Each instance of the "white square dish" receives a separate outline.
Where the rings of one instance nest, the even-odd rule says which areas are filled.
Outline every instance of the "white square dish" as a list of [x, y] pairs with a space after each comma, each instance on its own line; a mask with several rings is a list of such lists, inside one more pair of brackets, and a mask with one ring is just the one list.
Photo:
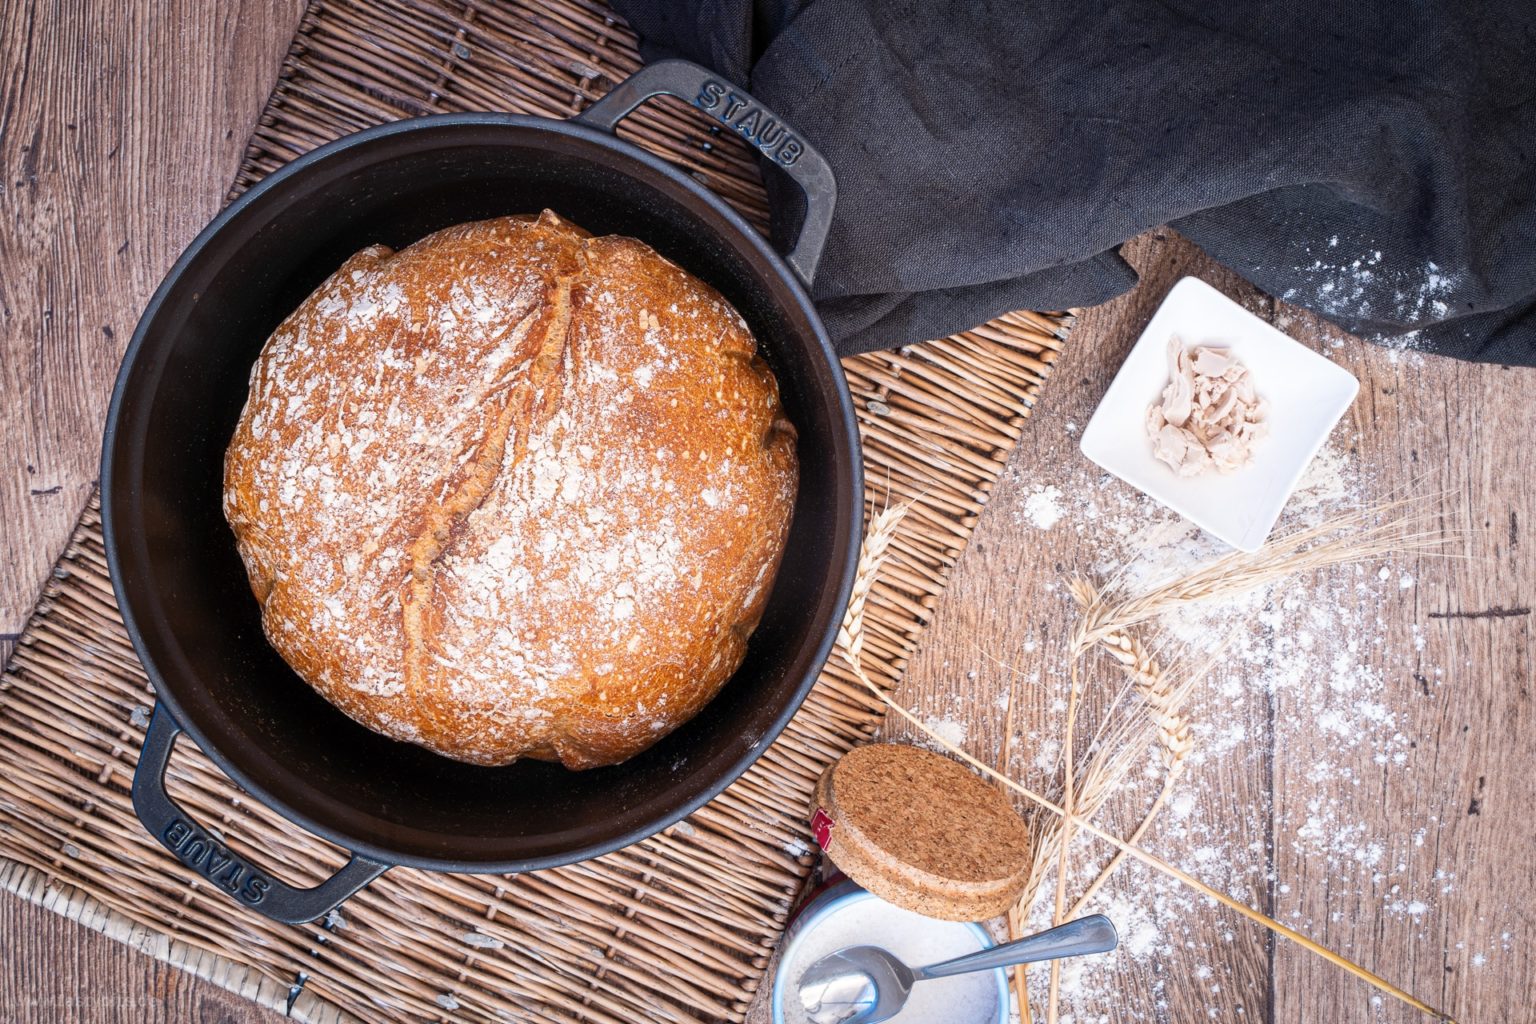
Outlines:
[[[1080, 449], [1092, 461], [1234, 547], [1250, 552], [1261, 547], [1306, 467], [1358, 393], [1358, 380], [1337, 364], [1292, 339], [1199, 279], [1185, 276], [1170, 291], [1125, 360], [1084, 431]], [[1250, 464], [1229, 474], [1210, 472], [1198, 477], [1182, 477], [1155, 457], [1146, 426], [1147, 411], [1168, 383], [1167, 348], [1170, 337], [1179, 336], [1190, 348], [1201, 345], [1227, 347], [1250, 370], [1256, 393], [1269, 401], [1269, 436], [1257, 443]]]

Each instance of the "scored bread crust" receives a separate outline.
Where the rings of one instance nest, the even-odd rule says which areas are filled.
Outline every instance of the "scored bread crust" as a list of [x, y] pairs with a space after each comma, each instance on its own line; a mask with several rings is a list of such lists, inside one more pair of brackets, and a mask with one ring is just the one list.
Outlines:
[[776, 384], [740, 315], [716, 292], [633, 238], [593, 236], [547, 211], [450, 227], [397, 252], [376, 244], [352, 256], [275, 330], [253, 367], [248, 398], [226, 455], [223, 502], [271, 643], [300, 676], [342, 711], [369, 728], [467, 762], [495, 766], [530, 756], [580, 768], [617, 763], [645, 749], [697, 713], [738, 667], [766, 603], [790, 524], [797, 482], [794, 429], [783, 416]]

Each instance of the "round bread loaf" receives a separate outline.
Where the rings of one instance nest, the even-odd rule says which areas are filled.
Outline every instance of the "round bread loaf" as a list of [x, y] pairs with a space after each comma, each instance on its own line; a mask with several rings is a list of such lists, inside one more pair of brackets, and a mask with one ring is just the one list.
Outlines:
[[794, 431], [781, 412], [777, 387], [741, 317], [720, 295], [634, 238], [593, 236], [548, 211], [450, 227], [397, 252], [375, 245], [354, 255], [275, 330], [253, 367], [249, 396], [226, 456], [224, 502], [270, 642], [301, 677], [341, 710], [367, 727], [463, 761], [494, 766], [530, 756], [580, 768], [617, 763], [647, 748], [698, 712], [736, 670], [765, 606], [790, 524], [797, 480]]

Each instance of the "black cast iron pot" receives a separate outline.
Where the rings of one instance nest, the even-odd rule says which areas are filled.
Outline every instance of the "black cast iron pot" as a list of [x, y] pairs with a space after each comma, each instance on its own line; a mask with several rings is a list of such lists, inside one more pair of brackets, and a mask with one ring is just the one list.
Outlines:
[[[145, 826], [180, 859], [248, 906], [279, 921], [299, 922], [319, 917], [393, 864], [448, 871], [509, 873], [551, 867], [603, 854], [652, 835], [698, 808], [740, 775], [771, 743], [803, 701], [829, 652], [850, 591], [860, 535], [862, 483], [858, 436], [845, 380], [806, 291], [828, 229], [836, 187], [825, 160], [753, 100], [693, 64], [671, 61], [646, 67], [576, 119], [565, 121], [499, 114], [440, 115], [360, 131], [298, 159], [242, 195], [193, 242], [157, 291], [137, 328], [117, 379], [106, 430], [101, 480], [106, 546], [122, 617], [159, 698], [132, 788], [135, 807]], [[223, 455], [245, 398], [250, 367], [274, 327], [350, 254], [376, 241], [399, 247], [455, 223], [545, 208], [596, 232], [636, 236], [720, 291], [746, 318], [780, 384], [784, 406], [799, 432], [800, 488], [785, 557], [770, 602], [742, 666], [705, 711], [646, 752], [618, 766], [579, 772], [531, 760], [496, 769], [465, 765], [378, 735], [351, 721], [304, 685], [268, 645], [220, 503]], [[663, 93], [690, 101], [748, 138], [801, 185], [807, 205], [797, 244], [782, 258], [724, 203], [682, 172], [613, 134], [615, 124], [647, 98]], [[241, 787], [297, 824], [351, 851], [351, 861], [314, 889], [287, 886], [200, 827], [167, 796], [163, 774], [176, 738], [183, 729]]]

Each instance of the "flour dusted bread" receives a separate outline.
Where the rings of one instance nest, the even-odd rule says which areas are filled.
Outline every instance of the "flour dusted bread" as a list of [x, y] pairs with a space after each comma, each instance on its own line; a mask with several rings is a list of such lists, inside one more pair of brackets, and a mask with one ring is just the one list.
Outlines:
[[645, 749], [699, 711], [737, 668], [765, 605], [789, 527], [797, 480], [794, 432], [780, 409], [777, 387], [742, 319], [717, 293], [633, 238], [596, 237], [547, 212], [454, 226], [397, 252], [375, 245], [354, 255], [276, 329], [252, 370], [250, 393], [226, 456], [224, 503], [271, 643], [300, 676], [345, 713], [372, 729], [464, 761], [493, 766], [532, 756], [582, 768], [619, 762]]

